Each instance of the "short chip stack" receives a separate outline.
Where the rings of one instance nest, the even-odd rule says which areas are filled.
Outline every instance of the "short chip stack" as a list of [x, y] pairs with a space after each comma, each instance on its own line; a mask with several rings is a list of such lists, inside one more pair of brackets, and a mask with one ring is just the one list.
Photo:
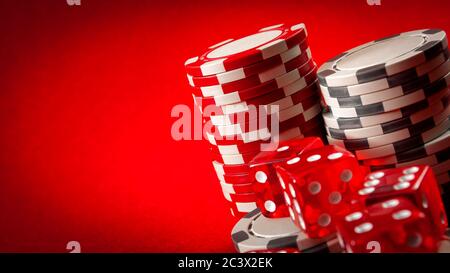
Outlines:
[[310, 238], [293, 223], [290, 217], [282, 218], [267, 218], [262, 215], [260, 210], [256, 209], [243, 217], [234, 227], [231, 234], [232, 239], [235, 247], [238, 252], [243, 253], [255, 251], [266, 251], [286, 249], [294, 249], [301, 253], [335, 253], [343, 251], [335, 234], [319, 239]]
[[256, 208], [256, 196], [252, 186], [254, 178], [250, 177], [248, 162], [261, 151], [261, 145], [270, 142], [272, 137], [276, 135], [282, 140], [322, 134], [323, 128], [320, 100], [316, 77], [317, 67], [312, 58], [307, 39], [307, 33], [304, 24], [289, 26], [282, 24], [261, 29], [256, 33], [236, 40], [230, 39], [210, 47], [204, 54], [187, 60], [185, 65], [189, 82], [193, 89], [194, 102], [203, 114], [205, 128], [211, 129], [207, 136], [213, 156], [213, 164], [225, 197], [228, 201], [233, 215], [240, 216]]
[[319, 83], [323, 99], [330, 110], [323, 114], [329, 143], [343, 147], [353, 152], [361, 163], [374, 170], [419, 164], [431, 165], [436, 176], [446, 194], [444, 200], [450, 201], [449, 173], [450, 163], [448, 158], [450, 142], [449, 131], [449, 99], [450, 67], [447, 37], [444, 31], [437, 29], [428, 29], [403, 33], [368, 43], [350, 50], [331, 59], [321, 66], [318, 72]]

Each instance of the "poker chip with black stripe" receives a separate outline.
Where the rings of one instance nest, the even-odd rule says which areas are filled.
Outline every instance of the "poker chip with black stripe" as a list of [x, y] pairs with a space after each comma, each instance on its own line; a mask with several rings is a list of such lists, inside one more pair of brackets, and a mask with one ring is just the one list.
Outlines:
[[449, 160], [449, 156], [450, 148], [446, 148], [445, 150], [440, 151], [435, 154], [430, 155], [425, 157], [414, 160], [397, 163], [382, 165], [375, 165], [369, 166], [371, 172], [372, 171], [376, 171], [380, 170], [393, 168], [404, 167], [412, 165], [428, 165], [432, 167], [439, 164], [443, 163]]
[[260, 210], [256, 209], [245, 216], [234, 226], [231, 237], [237, 251], [241, 253], [255, 251], [260, 251], [273, 250], [285, 248], [296, 248], [302, 253], [333, 252], [341, 252], [342, 250], [335, 235], [330, 236], [320, 239], [316, 239], [310, 238], [296, 227], [289, 217], [283, 218], [267, 218], [262, 215]]
[[354, 48], [331, 59], [321, 66], [318, 72], [318, 77], [321, 85], [328, 86], [342, 86], [355, 85], [370, 82], [390, 76], [412, 68], [432, 59], [447, 48], [448, 44], [447, 37], [445, 31], [438, 29], [424, 29], [397, 34], [370, 42]]
[[[429, 73], [424, 75], [420, 78], [416, 79], [412, 79], [400, 85], [396, 85], [389, 88], [378, 91], [360, 95], [336, 98], [329, 97], [328, 93], [324, 91], [322, 92], [325, 103], [331, 107], [339, 107], [343, 108], [369, 105], [389, 100], [398, 97], [406, 95], [427, 87], [432, 83], [444, 77], [448, 73], [450, 65], [450, 61], [447, 57], [446, 61]], [[322, 87], [322, 91], [327, 89]]]
[[425, 110], [436, 107], [442, 107], [443, 110], [449, 103], [450, 96], [445, 94], [440, 98], [432, 101], [424, 100], [394, 111], [370, 116], [350, 118], [338, 118], [333, 116], [332, 113], [324, 111], [323, 115], [324, 121], [328, 128], [334, 128], [343, 130], [348, 129], [356, 129], [377, 126], [382, 126], [387, 128], [391, 127], [395, 128], [397, 120], [410, 117], [411, 119], [422, 114]]
[[362, 160], [373, 159], [386, 156], [393, 155], [412, 149], [423, 146], [430, 141], [438, 137], [448, 131], [450, 120], [447, 118], [446, 122], [439, 125], [438, 126], [419, 135], [413, 136], [403, 140], [393, 142], [389, 144], [372, 148], [362, 149], [347, 149], [354, 153], [357, 159]]
[[362, 163], [367, 166], [376, 166], [402, 163], [414, 160], [418, 160], [434, 154], [441, 153], [445, 157], [449, 149], [450, 145], [450, 132], [448, 128], [445, 132], [438, 137], [424, 144], [419, 145], [415, 148], [409, 149], [403, 152], [394, 154], [389, 156], [366, 160], [363, 160]]
[[332, 98], [345, 98], [373, 93], [377, 93], [383, 90], [391, 90], [395, 88], [400, 88], [403, 92], [407, 92], [419, 86], [424, 86], [429, 84], [436, 79], [436, 74], [431, 72], [444, 63], [449, 59], [449, 52], [447, 48], [443, 52], [433, 59], [418, 66], [391, 76], [374, 81], [362, 84], [345, 86], [335, 87], [320, 86], [325, 96]]
[[289, 247], [296, 247], [296, 243], [297, 237], [300, 231], [291, 221], [290, 218], [279, 218], [277, 219], [267, 218], [262, 215], [259, 209], [256, 209], [249, 213], [239, 220], [234, 227], [231, 234], [232, 239], [236, 249], [240, 253], [252, 251], [265, 250]]
[[352, 151], [357, 150], [368, 149], [390, 144], [395, 142], [404, 140], [423, 134], [428, 131], [439, 126], [443, 127], [443, 130], [449, 126], [450, 122], [448, 121], [448, 117], [447, 113], [443, 113], [443, 115], [440, 115], [436, 120], [432, 119], [428, 119], [406, 128], [388, 133], [372, 137], [355, 139], [347, 139], [343, 140], [334, 138], [330, 136], [327, 137], [329, 144], [336, 145], [340, 146]]
[[406, 128], [419, 128], [435, 126], [443, 115], [450, 116], [450, 108], [448, 105], [448, 96], [446, 98], [431, 106], [408, 116], [372, 126], [352, 129], [339, 129], [328, 127], [326, 127], [327, 134], [332, 138], [344, 140], [349, 139], [356, 139], [372, 137], [380, 135], [387, 134]]
[[[333, 107], [329, 107], [331, 113], [336, 117], [345, 118], [359, 117], [370, 116], [385, 113], [406, 107], [424, 100], [428, 100], [434, 96], [444, 92], [444, 93], [448, 91], [448, 85], [450, 81], [450, 74], [447, 74], [445, 77], [421, 89], [409, 94], [389, 100], [381, 102], [368, 105], [352, 107], [339, 108]], [[450, 72], [450, 65], [449, 70]]]

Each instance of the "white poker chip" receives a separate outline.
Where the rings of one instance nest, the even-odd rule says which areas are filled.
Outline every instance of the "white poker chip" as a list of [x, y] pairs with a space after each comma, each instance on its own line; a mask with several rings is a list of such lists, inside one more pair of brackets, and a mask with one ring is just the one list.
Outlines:
[[321, 85], [328, 86], [342, 86], [355, 85], [373, 81], [393, 75], [417, 66], [431, 59], [447, 48], [448, 43], [445, 31], [438, 29], [426, 29], [402, 33], [367, 43], [352, 49], [333, 58], [324, 64], [318, 71], [318, 77]]
[[437, 68], [437, 69], [417, 80], [413, 78], [403, 84], [401, 84], [379, 91], [369, 93], [362, 95], [352, 96], [340, 98], [333, 98], [328, 95], [324, 88], [321, 87], [322, 94], [325, 102], [328, 106], [338, 108], [343, 108], [361, 106], [376, 104], [409, 94], [419, 90], [425, 88], [432, 83], [446, 76], [450, 69], [450, 60], [447, 59], [445, 63]]
[[365, 160], [362, 163], [367, 166], [376, 166], [394, 164], [402, 163], [420, 159], [425, 157], [445, 151], [450, 147], [450, 132], [448, 128], [443, 134], [436, 138], [423, 144], [420, 144], [413, 148], [407, 150], [403, 152], [390, 155], [385, 157], [381, 157], [373, 159]]
[[443, 123], [438, 126], [431, 129], [419, 135], [409, 137], [408, 139], [395, 142], [390, 144], [377, 147], [373, 148], [357, 150], [351, 150], [359, 160], [363, 160], [372, 159], [394, 155], [403, 152], [425, 145], [430, 141], [438, 137], [448, 131], [450, 127], [450, 120], [448, 119]]
[[367, 127], [351, 129], [338, 129], [326, 126], [327, 133], [331, 138], [344, 140], [347, 139], [356, 139], [367, 138], [386, 134], [406, 128], [423, 127], [421, 126], [428, 127], [434, 124], [438, 124], [438, 122], [444, 115], [449, 116], [450, 114], [450, 106], [445, 102], [441, 101], [425, 109], [412, 114], [406, 117]]
[[448, 105], [450, 97], [448, 92], [443, 92], [434, 97], [430, 99], [421, 101], [400, 109], [380, 114], [368, 116], [349, 118], [340, 118], [334, 117], [332, 113], [328, 112], [323, 113], [324, 122], [327, 127], [339, 129], [350, 129], [363, 128], [387, 124], [390, 122], [407, 117], [418, 116], [417, 112], [418, 113], [431, 107], [439, 107], [443, 109]]
[[348, 150], [357, 150], [368, 149], [390, 144], [393, 143], [408, 139], [417, 135], [423, 135], [424, 139], [427, 137], [425, 132], [432, 129], [437, 127], [445, 129], [450, 125], [450, 121], [448, 121], [449, 115], [445, 112], [443, 112], [434, 119], [425, 120], [425, 122], [419, 123], [415, 126], [411, 126], [406, 128], [376, 136], [373, 137], [343, 140], [334, 138], [330, 136], [327, 137], [329, 144], [335, 145], [346, 148]]
[[428, 84], [438, 79], [439, 72], [435, 70], [449, 59], [450, 52], [446, 49], [436, 57], [412, 69], [384, 78], [362, 84], [336, 87], [329, 87], [320, 85], [323, 95], [330, 98], [346, 98], [356, 96], [361, 96], [367, 94], [380, 92], [386, 90], [397, 90], [400, 88], [403, 90], [407, 90], [412, 87], [422, 84]]
[[436, 101], [436, 98], [440, 98], [449, 93], [448, 85], [450, 82], [450, 73], [443, 79], [437, 81], [430, 85], [412, 93], [389, 100], [378, 103], [368, 105], [352, 107], [341, 108], [329, 107], [333, 116], [339, 118], [347, 118], [369, 116], [386, 113], [407, 107], [416, 103], [427, 100], [430, 101]]

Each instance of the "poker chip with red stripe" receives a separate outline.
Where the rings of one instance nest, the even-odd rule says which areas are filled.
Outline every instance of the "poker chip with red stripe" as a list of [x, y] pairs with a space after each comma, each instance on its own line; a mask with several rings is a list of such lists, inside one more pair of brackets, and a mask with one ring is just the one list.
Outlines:
[[[269, 116], [273, 116], [270, 118], [277, 118], [281, 122], [285, 121], [297, 115], [302, 114], [309, 116], [315, 116], [318, 110], [315, 106], [320, 105], [319, 97], [315, 95], [312, 96], [299, 101], [295, 101], [294, 105], [281, 110], [279, 105], [261, 106], [255, 108], [251, 105], [251, 109], [231, 114], [221, 115], [217, 115], [211, 116], [209, 121], [216, 126], [232, 126], [236, 124], [242, 124], [249, 123], [253, 120], [265, 118]], [[320, 108], [319, 112], [321, 112], [321, 106]]]
[[[309, 48], [306, 48], [301, 54], [285, 63], [266, 69], [254, 74], [239, 78], [234, 79], [230, 79], [221, 75], [216, 75], [204, 77], [197, 77], [188, 75], [188, 81], [192, 87], [197, 87], [201, 89], [204, 87], [220, 86], [221, 90], [241, 90], [246, 88], [246, 86], [251, 86], [271, 80], [288, 72], [301, 67], [308, 72], [314, 64], [311, 58], [311, 54]], [[304, 66], [308, 63], [309, 68]], [[302, 45], [298, 46], [302, 48]]]
[[[283, 141], [295, 138], [307, 136], [321, 136], [323, 131], [323, 123], [321, 117], [317, 115], [305, 122], [303, 117], [294, 117], [290, 123], [285, 126], [282, 123], [277, 131], [272, 130], [272, 132], [267, 128], [259, 129], [261, 130], [252, 131], [225, 137], [220, 136], [208, 135], [209, 143], [215, 146], [218, 145], [239, 145], [239, 146], [268, 140], [279, 141]], [[279, 137], [272, 137], [272, 135], [276, 135]]]
[[310, 51], [307, 43], [303, 42], [278, 55], [273, 56], [267, 59], [260, 62], [249, 65], [244, 67], [229, 71], [221, 73], [205, 76], [195, 76], [187, 74], [188, 80], [194, 83], [190, 85], [199, 86], [204, 86], [217, 85], [239, 80], [247, 77], [267, 71], [271, 70], [278, 66], [289, 63], [293, 60], [301, 56], [305, 59], [305, 63], [310, 57]]
[[257, 32], [238, 39], [229, 39], [209, 47], [207, 51], [199, 56], [188, 59], [185, 63], [187, 74], [195, 76], [206, 76], [221, 73], [250, 65], [267, 59], [280, 54], [297, 45], [305, 41], [307, 34], [304, 24], [299, 24], [290, 26], [283, 24], [262, 28]]
[[[238, 137], [245, 134], [250, 134], [251, 132], [263, 129], [267, 129], [270, 133], [276, 130], [282, 132], [294, 127], [308, 128], [316, 124], [322, 123], [322, 117], [320, 117], [320, 111], [316, 110], [320, 108], [318, 104], [311, 106], [306, 105], [304, 108], [303, 104], [298, 104], [288, 115], [284, 115], [281, 119], [278, 115], [267, 117], [267, 120], [263, 119], [250, 121], [247, 123], [240, 123], [232, 125], [222, 126], [216, 126], [217, 131], [213, 134], [216, 140], [220, 140], [225, 138], [229, 141], [230, 137]], [[310, 107], [308, 108], [317, 111], [306, 112], [305, 107]]]

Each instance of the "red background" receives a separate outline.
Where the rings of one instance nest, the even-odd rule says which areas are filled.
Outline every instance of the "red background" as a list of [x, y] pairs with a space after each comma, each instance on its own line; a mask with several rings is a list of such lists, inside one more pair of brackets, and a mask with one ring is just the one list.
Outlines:
[[211, 44], [273, 24], [305, 22], [313, 55], [318, 64], [332, 56], [359, 44], [394, 33], [423, 28], [441, 28], [450, 32], [448, 0], [405, 1], [382, 0], [382, 6], [368, 6], [365, 0], [339, 1], [227, 1], [81, 0], [81, 6], [68, 6], [65, 0], [39, 1], [1, 0], [0, 8], [0, 252], [65, 252], [67, 241], [78, 240], [84, 252], [233, 252], [230, 233], [235, 221], [229, 214], [214, 174], [206, 144], [199, 141], [173, 142], [170, 132], [172, 121], [170, 110], [176, 104], [191, 104], [190, 90], [184, 73], [183, 62]]

